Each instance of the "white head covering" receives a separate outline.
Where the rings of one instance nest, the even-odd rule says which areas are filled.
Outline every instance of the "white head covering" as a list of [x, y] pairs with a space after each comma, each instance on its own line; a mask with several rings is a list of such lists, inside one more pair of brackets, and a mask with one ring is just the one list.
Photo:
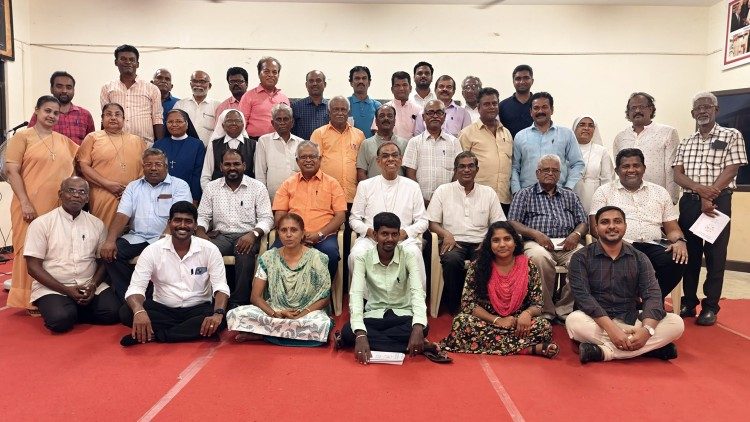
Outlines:
[[595, 128], [594, 132], [592, 136], [591, 143], [596, 144], [603, 145], [601, 137], [599, 130], [599, 126], [596, 122], [596, 119], [591, 116], [593, 115], [587, 114], [583, 114], [575, 119], [571, 129], [575, 132], [575, 131], [579, 123], [582, 119], [587, 117], [591, 119], [595, 124]]
[[227, 135], [223, 127], [223, 124], [226, 118], [226, 116], [229, 112], [234, 111], [238, 112], [241, 117], [242, 121], [242, 131], [240, 136], [247, 138], [249, 136], [245, 129], [246, 125], [244, 114], [240, 110], [230, 108], [223, 111], [217, 120], [215, 128], [212, 134], [210, 139], [213, 140], [223, 138]]

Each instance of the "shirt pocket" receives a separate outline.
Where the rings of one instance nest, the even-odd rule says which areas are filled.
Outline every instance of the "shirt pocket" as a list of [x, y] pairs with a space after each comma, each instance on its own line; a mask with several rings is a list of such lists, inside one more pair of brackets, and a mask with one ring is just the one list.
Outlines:
[[723, 149], [718, 149], [710, 147], [709, 148], [706, 156], [705, 161], [708, 166], [713, 168], [718, 167], [722, 167], [724, 164], [726, 156], [728, 150], [728, 146]]
[[157, 198], [156, 203], [156, 214], [160, 217], [169, 217], [169, 213], [172, 203], [171, 199], [163, 198]]
[[321, 186], [313, 193], [314, 197], [312, 202], [313, 206], [313, 209], [324, 211], [331, 211], [332, 207], [332, 192], [330, 188]]
[[473, 211], [469, 211], [471, 215], [470, 216], [470, 220], [472, 224], [476, 227], [484, 227], [488, 226], [489, 211], [490, 210], [482, 206], [481, 209], [476, 209]]

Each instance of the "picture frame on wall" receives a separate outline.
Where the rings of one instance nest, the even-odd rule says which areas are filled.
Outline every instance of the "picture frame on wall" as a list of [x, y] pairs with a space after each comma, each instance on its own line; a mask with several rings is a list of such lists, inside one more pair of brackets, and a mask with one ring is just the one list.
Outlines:
[[750, 0], [727, 0], [727, 20], [725, 36], [724, 61], [724, 69], [728, 69], [746, 64], [750, 61]]
[[15, 56], [14, 51], [13, 25], [12, 14], [11, 0], [0, 0], [0, 22], [3, 22], [0, 26], [0, 59], [9, 60], [13, 61]]

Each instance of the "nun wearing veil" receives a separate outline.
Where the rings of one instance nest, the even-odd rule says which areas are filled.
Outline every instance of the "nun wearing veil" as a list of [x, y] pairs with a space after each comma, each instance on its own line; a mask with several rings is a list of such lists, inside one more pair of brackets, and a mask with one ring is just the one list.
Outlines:
[[582, 154], [585, 165], [582, 178], [578, 182], [574, 188], [574, 192], [577, 194], [583, 205], [585, 211], [588, 215], [590, 211], [592, 196], [598, 187], [613, 180], [615, 175], [611, 157], [603, 145], [598, 126], [593, 118], [589, 114], [585, 114], [575, 119], [572, 127]]

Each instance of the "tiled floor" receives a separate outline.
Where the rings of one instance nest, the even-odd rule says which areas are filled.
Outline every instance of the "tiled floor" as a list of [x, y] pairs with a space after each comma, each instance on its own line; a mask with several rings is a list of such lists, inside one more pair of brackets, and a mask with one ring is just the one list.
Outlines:
[[[729, 299], [746, 299], [750, 298], [750, 273], [743, 272], [725, 271], [725, 279], [722, 292], [722, 297]], [[703, 297], [702, 293], [702, 284], [706, 274], [706, 273], [704, 268], [701, 273], [701, 284], [699, 287], [699, 297]]]

